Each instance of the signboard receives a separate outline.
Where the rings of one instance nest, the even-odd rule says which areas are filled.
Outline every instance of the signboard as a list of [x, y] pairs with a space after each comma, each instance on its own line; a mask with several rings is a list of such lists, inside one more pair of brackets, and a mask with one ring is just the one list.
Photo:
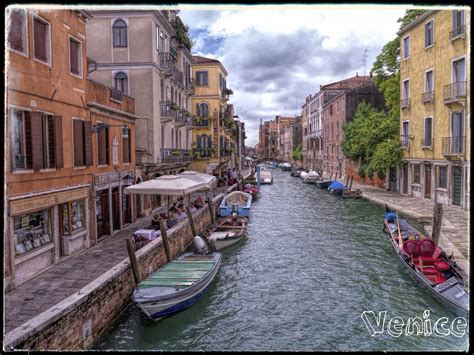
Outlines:
[[119, 164], [118, 159], [118, 146], [119, 144], [116, 136], [115, 136], [112, 144], [113, 146], [113, 165], [117, 165]]

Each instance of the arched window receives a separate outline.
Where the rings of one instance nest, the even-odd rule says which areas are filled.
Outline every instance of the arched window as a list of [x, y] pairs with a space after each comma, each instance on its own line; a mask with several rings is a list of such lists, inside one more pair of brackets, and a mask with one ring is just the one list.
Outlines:
[[124, 20], [119, 19], [114, 22], [113, 27], [113, 46], [116, 47], [127, 47], [127, 25]]
[[201, 117], [207, 117], [208, 115], [208, 104], [206, 103], [200, 103], [202, 104], [198, 104], [198, 115]]
[[123, 72], [118, 72], [120, 73], [116, 73], [114, 77], [114, 88], [118, 90], [125, 94], [129, 93], [128, 92], [127, 87], [128, 89], [128, 79], [127, 75]]

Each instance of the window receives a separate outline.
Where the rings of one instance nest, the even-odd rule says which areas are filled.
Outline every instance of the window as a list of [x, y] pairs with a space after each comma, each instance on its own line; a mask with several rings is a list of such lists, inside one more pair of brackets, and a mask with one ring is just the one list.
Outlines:
[[128, 92], [128, 79], [127, 75], [123, 72], [118, 72], [120, 73], [116, 73], [114, 77], [114, 88], [119, 91], [125, 94], [129, 93]]
[[206, 71], [197, 71], [196, 73], [196, 77], [197, 85], [201, 86], [205, 86], [208, 85], [208, 72]]
[[224, 87], [223, 82], [223, 78], [222, 74], [219, 73], [219, 86], [222, 90]]
[[63, 168], [62, 135], [62, 120], [61, 116], [55, 116], [38, 112], [33, 112], [17, 110], [11, 110], [12, 122], [12, 166], [13, 170], [34, 169]]
[[73, 127], [74, 165], [75, 167], [90, 166], [92, 165], [92, 136], [91, 138], [92, 131], [91, 122], [78, 119], [73, 119]]
[[425, 24], [425, 48], [432, 46], [433, 44], [434, 39], [433, 20], [432, 20]]
[[13, 217], [14, 229], [14, 233], [15, 255], [18, 256], [40, 247], [46, 244], [54, 242], [51, 233], [51, 216], [50, 218], [51, 210], [49, 209], [39, 211], [18, 216]]
[[414, 164], [413, 167], [413, 183], [418, 184], [420, 184], [420, 165], [418, 164]]
[[116, 47], [127, 47], [127, 25], [125, 21], [120, 19], [114, 22], [113, 27], [113, 46]]
[[85, 230], [85, 217], [84, 200], [77, 200], [79, 201], [68, 202], [61, 205], [62, 225], [62, 231], [63, 235], [71, 235], [78, 231]]
[[70, 58], [70, 72], [73, 74], [77, 75], [82, 76], [82, 46], [81, 42], [78, 41], [71, 37], [69, 39], [69, 46], [70, 52], [69, 50]]
[[8, 33], [8, 40], [9, 48], [26, 54], [28, 53], [27, 36], [27, 21], [26, 10], [17, 9], [10, 12], [10, 25]]
[[438, 187], [441, 188], [447, 188], [447, 167], [445, 166], [439, 166], [437, 167], [438, 173]]
[[465, 70], [466, 72], [465, 63], [465, 59], [463, 58], [452, 62], [452, 81], [453, 83], [462, 82], [466, 81], [466, 77]]
[[329, 107], [329, 114], [332, 115], [333, 113], [333, 107], [332, 103]]
[[130, 130], [128, 127], [122, 129], [123, 147], [123, 163], [130, 163], [131, 159], [130, 140]]
[[431, 146], [432, 144], [432, 117], [426, 117], [424, 123], [424, 146]]
[[405, 59], [409, 58], [410, 54], [410, 37], [408, 36], [403, 39], [403, 59]]
[[464, 33], [464, 10], [454, 10], [453, 13], [453, 38], [458, 36]]
[[103, 125], [101, 129], [99, 130], [98, 135], [98, 165], [108, 165], [109, 163], [109, 129], [107, 125]]
[[209, 113], [208, 112], [208, 104], [206, 103], [200, 103], [197, 108], [198, 114], [198, 116], [203, 117], [208, 117]]
[[47, 22], [42, 20], [37, 17], [33, 17], [33, 34], [34, 54], [34, 58], [39, 60], [43, 62], [50, 63], [50, 45], [51, 41], [50, 34], [50, 26]]
[[402, 91], [402, 95], [403, 99], [407, 99], [410, 98], [410, 82], [408, 78], [407, 80], [403, 81]]
[[434, 77], [433, 70], [432, 70], [425, 72], [425, 91], [426, 93], [433, 92], [434, 90]]

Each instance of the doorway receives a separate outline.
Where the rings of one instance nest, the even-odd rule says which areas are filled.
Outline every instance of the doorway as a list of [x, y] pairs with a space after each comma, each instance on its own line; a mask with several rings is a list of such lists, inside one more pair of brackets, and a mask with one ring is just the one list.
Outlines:
[[115, 230], [119, 230], [121, 229], [120, 222], [120, 210], [121, 212], [120, 205], [120, 196], [119, 189], [115, 187], [112, 191], [112, 208], [113, 228]]
[[96, 197], [96, 208], [97, 240], [105, 236], [110, 235], [111, 231], [110, 229], [109, 210], [108, 190], [105, 190], [97, 192]]
[[425, 164], [425, 192], [424, 197], [427, 199], [431, 199], [431, 187], [432, 189], [431, 182], [431, 164]]
[[457, 206], [461, 206], [461, 202], [462, 182], [462, 168], [459, 166], [453, 166], [453, 193], [452, 204]]
[[402, 192], [404, 194], [408, 194], [408, 164], [404, 163], [402, 169], [402, 183], [403, 181]]

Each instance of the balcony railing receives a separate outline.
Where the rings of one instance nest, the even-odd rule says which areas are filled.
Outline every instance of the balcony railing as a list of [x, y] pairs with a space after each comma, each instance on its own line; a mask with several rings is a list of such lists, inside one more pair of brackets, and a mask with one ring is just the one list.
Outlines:
[[198, 120], [195, 124], [196, 127], [209, 127], [210, 125], [210, 120], [208, 119], [200, 119], [202, 120]]
[[162, 148], [161, 151], [161, 163], [188, 162], [194, 160], [194, 157], [191, 150], [178, 149], [174, 149]]
[[410, 98], [405, 98], [400, 100], [400, 107], [403, 108], [409, 108], [410, 106]]
[[172, 101], [162, 101], [160, 102], [160, 106], [161, 118], [164, 119], [176, 119], [178, 111], [172, 109]]
[[431, 92], [427, 92], [423, 93], [421, 98], [422, 102], [423, 103], [430, 102], [434, 102], [434, 91], [429, 91]]
[[172, 74], [175, 68], [175, 61], [172, 55], [168, 52], [163, 52], [159, 53], [159, 59], [160, 59], [159, 63], [160, 69], [165, 70], [168, 74]]
[[445, 156], [450, 156], [463, 155], [465, 150], [464, 143], [465, 145], [465, 137], [463, 136], [456, 136], [452, 137], [443, 137], [442, 140], [442, 154]]
[[408, 149], [409, 147], [409, 140], [410, 140], [409, 136], [405, 135], [401, 135], [400, 137], [400, 141], [401, 149]]
[[174, 72], [174, 79], [177, 83], [182, 85], [183, 87], [184, 85], [184, 76], [183, 72], [177, 69], [175, 69]]
[[195, 156], [203, 158], [212, 157], [213, 149], [214, 148], [196, 148], [198, 149], [194, 149], [193, 152], [195, 155]]
[[465, 25], [463, 25], [456, 28], [452, 31], [449, 34], [449, 39], [451, 40], [455, 39], [460, 36], [465, 34]]
[[467, 85], [467, 81], [460, 81], [458, 82], [452, 83], [448, 85], [444, 86], [443, 96], [444, 98], [444, 102], [447, 103], [456, 102], [462, 100], [466, 98]]
[[122, 101], [122, 92], [120, 90], [113, 88], [111, 88], [110, 91], [110, 98], [116, 101]]
[[421, 144], [420, 144], [422, 149], [432, 149], [433, 145], [433, 139], [432, 139], [425, 138], [421, 139]]
[[193, 78], [185, 78], [185, 90], [190, 92], [194, 92], [195, 90], [196, 84], [196, 80]]
[[231, 152], [230, 150], [222, 149], [220, 151], [220, 156], [223, 157], [231, 156]]
[[322, 130], [318, 129], [320, 130], [316, 130], [312, 132], [310, 132], [307, 134], [307, 138], [310, 139], [316, 139], [320, 137], [321, 137], [322, 133]]

